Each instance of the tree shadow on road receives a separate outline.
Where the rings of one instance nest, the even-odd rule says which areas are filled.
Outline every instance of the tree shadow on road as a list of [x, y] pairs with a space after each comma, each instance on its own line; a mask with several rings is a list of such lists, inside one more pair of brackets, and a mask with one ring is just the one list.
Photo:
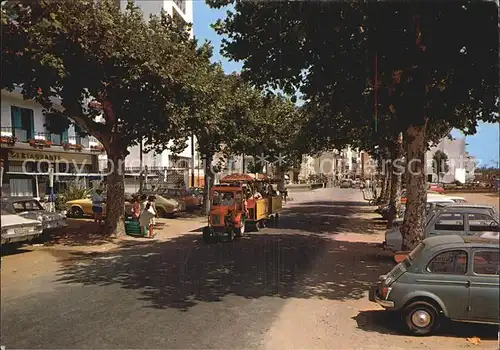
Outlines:
[[380, 261], [377, 256], [378, 248], [372, 244], [335, 241], [331, 238], [314, 235], [292, 234], [249, 234], [235, 242], [208, 245], [202, 242], [199, 234], [187, 234], [165, 242], [150, 243], [137, 246], [130, 245], [116, 250], [88, 255], [76, 252], [70, 260], [63, 263], [59, 276], [59, 282], [89, 285], [103, 285], [118, 284], [125, 289], [137, 290], [153, 308], [175, 308], [186, 310], [200, 302], [211, 302], [220, 301], [227, 295], [236, 295], [248, 298], [259, 298], [265, 296], [287, 298], [325, 298], [335, 300], [358, 299], [364, 297], [366, 292], [380, 274], [387, 272], [393, 264], [387, 261]]
[[64, 245], [65, 246], [97, 246], [112, 242], [113, 238], [105, 234], [104, 231], [99, 231], [97, 225], [93, 220], [81, 219], [67, 219], [68, 227], [58, 229], [50, 232], [44, 233], [32, 242], [36, 244], [42, 244], [46, 246]]
[[367, 235], [376, 235], [384, 233], [380, 230], [380, 226], [376, 227], [371, 219], [377, 215], [372, 212], [370, 207], [361, 202], [329, 201], [317, 201], [313, 202], [303, 202], [299, 204], [284, 208], [281, 213], [282, 215], [277, 227], [281, 229], [297, 230], [314, 233], [329, 234], [352, 233]]
[[[366, 310], [359, 313], [351, 318], [357, 322], [357, 328], [367, 332], [375, 332], [386, 335], [407, 336], [404, 332], [401, 318], [397, 312], [389, 312], [385, 310]], [[455, 337], [478, 337], [484, 340], [496, 340], [498, 333], [498, 326], [475, 324], [453, 322], [444, 322], [436, 334], [436, 336]]]

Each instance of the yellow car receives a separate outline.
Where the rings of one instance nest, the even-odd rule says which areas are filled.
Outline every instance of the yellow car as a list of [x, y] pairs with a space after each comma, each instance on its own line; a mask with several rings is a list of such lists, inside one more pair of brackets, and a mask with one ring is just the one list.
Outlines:
[[[72, 217], [81, 218], [87, 216], [93, 216], [92, 207], [92, 200], [89, 198], [67, 201], [66, 204], [66, 209], [68, 213], [68, 216]], [[173, 217], [180, 211], [181, 207], [180, 203], [172, 199], [167, 199], [161, 196], [156, 195], [156, 206], [158, 213], [158, 217]], [[125, 213], [131, 213], [132, 204], [126, 200], [124, 209]], [[103, 203], [103, 216], [106, 212], [106, 205], [107, 204]]]

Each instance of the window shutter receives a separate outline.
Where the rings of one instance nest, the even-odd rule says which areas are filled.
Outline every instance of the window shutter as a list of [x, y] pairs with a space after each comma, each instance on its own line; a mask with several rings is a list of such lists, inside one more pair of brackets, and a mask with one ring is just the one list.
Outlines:
[[69, 127], [68, 127], [66, 128], [65, 128], [61, 135], [62, 141], [63, 143], [67, 143], [69, 142], [68, 131]]
[[35, 131], [34, 118], [34, 114], [33, 110], [29, 110], [30, 112], [30, 126], [31, 138], [35, 138]]
[[15, 128], [20, 128], [22, 127], [21, 112], [20, 108], [15, 106], [11, 106], [11, 117], [12, 127]]

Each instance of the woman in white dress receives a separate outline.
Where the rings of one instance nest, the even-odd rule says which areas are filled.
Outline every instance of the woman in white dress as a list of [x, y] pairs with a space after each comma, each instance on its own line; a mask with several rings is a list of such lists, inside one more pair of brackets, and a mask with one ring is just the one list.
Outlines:
[[154, 238], [154, 219], [157, 215], [155, 207], [155, 203], [156, 197], [154, 196], [150, 196], [147, 201], [143, 211], [142, 211], [139, 219], [139, 223], [141, 227], [141, 229], [145, 228], [148, 233], [147, 238]]

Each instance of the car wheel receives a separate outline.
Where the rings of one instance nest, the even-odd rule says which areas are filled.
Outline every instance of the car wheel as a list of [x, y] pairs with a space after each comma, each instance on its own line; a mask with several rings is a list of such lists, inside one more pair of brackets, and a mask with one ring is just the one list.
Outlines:
[[255, 232], [259, 232], [261, 227], [261, 225], [260, 221], [256, 221], [253, 226]]
[[418, 301], [410, 304], [404, 308], [403, 315], [408, 332], [412, 335], [416, 335], [421, 336], [428, 335], [435, 331], [439, 326], [439, 313], [436, 307], [428, 302], [422, 301]]
[[234, 235], [235, 237], [234, 231], [233, 229], [229, 229], [227, 232], [227, 240], [228, 242], [232, 242], [234, 239]]
[[160, 218], [165, 218], [167, 215], [165, 209], [162, 207], [157, 207], [157, 211], [159, 219]]
[[71, 207], [70, 212], [72, 217], [81, 218], [85, 215], [84, 214], [83, 210], [79, 207], [73, 206], [75, 207]]
[[245, 222], [243, 221], [242, 220], [241, 227], [237, 229], [236, 236], [237, 238], [242, 237], [245, 232]]
[[209, 244], [214, 242], [214, 239], [211, 228], [207, 226], [204, 226], [202, 236], [204, 243]]

